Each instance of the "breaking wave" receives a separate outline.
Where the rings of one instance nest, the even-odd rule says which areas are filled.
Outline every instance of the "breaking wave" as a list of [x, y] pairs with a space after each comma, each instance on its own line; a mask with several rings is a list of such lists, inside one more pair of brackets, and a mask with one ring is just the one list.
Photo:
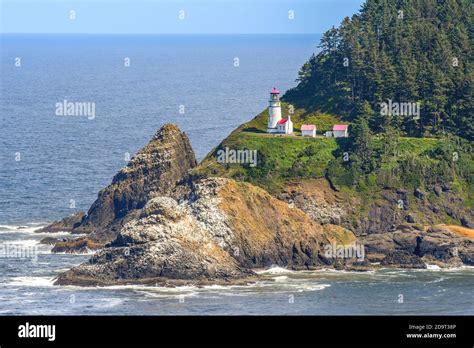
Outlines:
[[15, 286], [38, 287], [48, 287], [53, 286], [54, 278], [55, 277], [34, 277], [23, 276], [19, 277], [14, 277], [9, 279], [6, 283], [6, 285]]

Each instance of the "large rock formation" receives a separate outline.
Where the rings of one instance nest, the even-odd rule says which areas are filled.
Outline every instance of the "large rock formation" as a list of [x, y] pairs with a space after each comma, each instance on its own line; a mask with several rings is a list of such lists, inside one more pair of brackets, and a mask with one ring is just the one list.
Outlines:
[[330, 223], [340, 225], [352, 231], [359, 236], [364, 236], [368, 234], [378, 234], [396, 231], [399, 226], [405, 223], [418, 223], [426, 225], [435, 225], [448, 221], [457, 221], [460, 225], [472, 229], [474, 225], [474, 212], [463, 205], [462, 198], [447, 186], [434, 186], [430, 191], [399, 189], [387, 189], [374, 193], [369, 201], [357, 196], [333, 190], [325, 179], [302, 179], [298, 182], [291, 182], [278, 196], [279, 198], [293, 204], [302, 210], [319, 223], [325, 224]]
[[[169, 194], [180, 180], [187, 174], [188, 170], [196, 166], [196, 159], [187, 136], [172, 124], [166, 124], [158, 130], [150, 142], [137, 153], [126, 166], [119, 171], [114, 177], [111, 184], [100, 191], [97, 199], [92, 205], [85, 216], [81, 217], [80, 222], [69, 217], [59, 222], [55, 222], [41, 231], [50, 231], [65, 230], [74, 233], [88, 233], [87, 239], [96, 243], [102, 244], [112, 241], [117, 235], [124, 224], [135, 217], [150, 198], [156, 195]], [[60, 249], [55, 251], [68, 251], [68, 242], [62, 242]], [[75, 240], [70, 242], [73, 249], [79, 243]]]
[[372, 234], [358, 239], [365, 247], [367, 258], [370, 262], [380, 262], [381, 265], [386, 266], [406, 268], [425, 268], [427, 264], [433, 264], [441, 266], [449, 266], [456, 267], [465, 264], [470, 265], [474, 265], [474, 239], [470, 236], [463, 235], [454, 231], [453, 227], [441, 225], [428, 227], [406, 224], [399, 227], [396, 231], [382, 234]]
[[[382, 198], [371, 202], [363, 202], [359, 199], [341, 192], [334, 191], [324, 179], [309, 179], [291, 183], [279, 194], [279, 198], [293, 204], [310, 216], [313, 220], [322, 224], [325, 229], [328, 223], [340, 225], [352, 231], [357, 237], [357, 243], [364, 246], [365, 254], [365, 262], [357, 264], [357, 268], [373, 268], [374, 264], [379, 264], [384, 267], [417, 268], [426, 268], [427, 263], [442, 266], [456, 267], [464, 264], [473, 265], [474, 241], [474, 230], [457, 226], [445, 226], [437, 224], [440, 219], [445, 219], [446, 215], [454, 219], [464, 219], [464, 225], [470, 226], [468, 222], [473, 213], [463, 208], [459, 198], [446, 187], [437, 187], [436, 198], [426, 199], [427, 193], [420, 190], [409, 191], [401, 189], [395, 191], [385, 190], [380, 193]], [[339, 268], [354, 269], [354, 264], [345, 260], [341, 264], [339, 260], [332, 265]]]
[[55, 221], [49, 225], [43, 228], [37, 230], [35, 231], [39, 233], [44, 232], [72, 232], [76, 228], [80, 226], [85, 217], [85, 212], [76, 212], [58, 221]]
[[323, 178], [319, 179], [310, 179], [289, 183], [285, 189], [277, 197], [294, 205], [302, 210], [307, 214], [315, 221], [322, 224], [335, 224], [340, 225], [348, 220], [348, 215], [351, 211], [351, 205], [349, 199], [343, 194], [332, 189], [326, 179]]
[[150, 199], [137, 218], [130, 221], [125, 225], [113, 243], [92, 257], [90, 261], [60, 275], [55, 284], [102, 285], [133, 283], [159, 284], [164, 285], [249, 282], [258, 278], [250, 269], [278, 265], [295, 269], [307, 269], [323, 265], [319, 254], [323, 246], [332, 242], [341, 243], [343, 238], [332, 236], [300, 210], [275, 198], [262, 189], [246, 183], [238, 183], [230, 179], [210, 178], [193, 183], [186, 194], [177, 199], [161, 196]]
[[[76, 215], [51, 225], [50, 230], [70, 229], [73, 233], [88, 233], [87, 237], [57, 242], [53, 251], [81, 251], [104, 247], [87, 262], [59, 275], [55, 284], [95, 285], [138, 284], [180, 285], [187, 284], [231, 284], [251, 282], [261, 278], [252, 270], [276, 265], [297, 270], [331, 266], [340, 269], [365, 270], [377, 267], [398, 267], [425, 268], [427, 263], [452, 266], [474, 263], [474, 230], [457, 226], [431, 226], [414, 223], [418, 220], [417, 212], [426, 210], [429, 221], [435, 221], [435, 211], [452, 211], [450, 216], [463, 217], [468, 226], [472, 213], [456, 209], [456, 200], [441, 208], [447, 201], [446, 197], [456, 197], [447, 190], [438, 194], [439, 200], [427, 200], [423, 191], [383, 191], [383, 198], [367, 204], [342, 192], [335, 192], [324, 179], [306, 180], [291, 184], [276, 198], [257, 186], [224, 178], [206, 178], [186, 175], [196, 162], [187, 137], [172, 125], [165, 125], [155, 136], [114, 178], [111, 185], [102, 190], [86, 216]], [[347, 256], [343, 253], [362, 247], [362, 255]]]

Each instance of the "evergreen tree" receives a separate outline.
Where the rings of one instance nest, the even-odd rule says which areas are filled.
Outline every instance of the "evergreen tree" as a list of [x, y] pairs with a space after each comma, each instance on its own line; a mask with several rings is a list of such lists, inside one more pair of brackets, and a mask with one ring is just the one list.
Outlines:
[[353, 128], [352, 132], [353, 136], [353, 144], [354, 155], [353, 162], [356, 167], [363, 173], [367, 174], [373, 171], [375, 168], [374, 151], [372, 145], [373, 143], [372, 138], [372, 134], [369, 128], [367, 121], [364, 117], [360, 117]]
[[470, 140], [474, 140], [474, 112], [473, 107], [474, 69], [474, 1], [468, 0], [367, 0], [358, 14], [343, 20], [339, 28], [332, 28], [324, 34], [320, 45], [321, 51], [310, 59], [300, 71], [297, 87], [288, 92], [283, 98], [295, 105], [336, 114], [348, 121], [356, 120], [362, 107], [367, 108], [367, 102], [375, 114], [367, 119], [372, 131], [383, 131], [384, 118], [377, 115], [381, 102], [390, 100], [400, 103], [420, 103], [422, 107], [420, 118], [398, 117], [390, 121], [393, 127], [409, 136], [440, 135], [445, 131], [461, 136]]

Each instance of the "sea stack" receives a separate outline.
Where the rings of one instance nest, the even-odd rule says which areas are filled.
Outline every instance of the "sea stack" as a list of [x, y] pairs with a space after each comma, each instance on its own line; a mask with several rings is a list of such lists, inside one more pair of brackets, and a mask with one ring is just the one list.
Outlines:
[[[74, 226], [64, 226], [64, 230], [69, 230], [73, 233], [88, 233], [87, 239], [102, 245], [115, 239], [124, 223], [136, 216], [150, 198], [156, 195], [169, 194], [180, 180], [197, 164], [195, 156], [187, 136], [175, 124], [166, 124], [159, 129], [149, 143], [136, 153], [126, 166], [114, 176], [111, 184], [100, 191], [96, 200], [79, 223], [73, 219]], [[52, 251], [69, 252], [79, 243], [75, 240], [70, 242], [59, 242]], [[44, 232], [57, 230], [58, 221], [41, 230]]]

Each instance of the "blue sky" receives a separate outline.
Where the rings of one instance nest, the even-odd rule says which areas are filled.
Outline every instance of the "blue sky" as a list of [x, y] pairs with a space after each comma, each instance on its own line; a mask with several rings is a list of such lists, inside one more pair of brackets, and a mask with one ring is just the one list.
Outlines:
[[[173, 0], [40, 0], [0, 0], [1, 19], [0, 24], [0, 33], [159, 33], [200, 34], [209, 33], [216, 34], [283, 33], [322, 33], [333, 25], [338, 25], [343, 18], [357, 12], [364, 1], [360, 0]], [[71, 11], [75, 11], [75, 20], [69, 19]], [[184, 19], [179, 19], [180, 11], [184, 11]], [[290, 11], [294, 11], [294, 19], [290, 19]]]

